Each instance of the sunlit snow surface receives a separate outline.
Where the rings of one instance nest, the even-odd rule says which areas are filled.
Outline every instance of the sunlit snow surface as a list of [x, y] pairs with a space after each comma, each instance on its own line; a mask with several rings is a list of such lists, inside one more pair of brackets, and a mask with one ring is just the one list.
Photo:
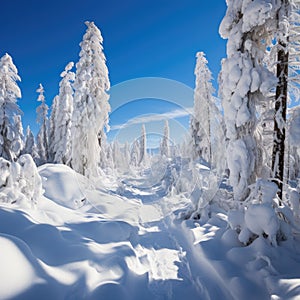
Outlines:
[[163, 187], [157, 184], [153, 188], [145, 183], [148, 176], [144, 174], [130, 178], [111, 178], [103, 177], [93, 184], [67, 167], [60, 165], [44, 165], [38, 171], [43, 178], [44, 196], [39, 202], [37, 208], [31, 209], [8, 205], [2, 205], [0, 211], [0, 299], [167, 299], [300, 299], [300, 244], [296, 237], [273, 248], [267, 239], [258, 238], [248, 247], [241, 246], [235, 231], [228, 229], [227, 217], [222, 211], [215, 209], [207, 222], [179, 219], [177, 214], [191, 202], [184, 194], [173, 196], [165, 196]]

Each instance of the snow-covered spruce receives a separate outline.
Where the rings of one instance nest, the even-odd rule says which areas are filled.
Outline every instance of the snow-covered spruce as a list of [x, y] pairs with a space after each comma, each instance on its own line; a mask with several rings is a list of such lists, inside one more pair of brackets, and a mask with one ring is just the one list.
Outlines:
[[120, 168], [122, 165], [123, 164], [122, 155], [119, 143], [117, 140], [114, 140], [112, 144], [112, 152], [113, 156], [114, 168]]
[[76, 76], [74, 84], [75, 93], [74, 96], [74, 109], [72, 117], [72, 129], [71, 127], [72, 141], [71, 166], [75, 171], [88, 177], [97, 176], [100, 162], [100, 147], [98, 139], [100, 131], [100, 136], [104, 135], [104, 128], [108, 126], [108, 113], [110, 110], [110, 106], [108, 102], [109, 96], [106, 91], [110, 89], [110, 84], [108, 76], [108, 70], [105, 63], [106, 62], [102, 45], [103, 39], [99, 30], [93, 22], [86, 22], [87, 29], [82, 41], [80, 44], [81, 48], [79, 61], [76, 65]]
[[161, 156], [165, 156], [166, 158], [170, 157], [170, 142], [169, 125], [168, 120], [165, 120], [164, 130], [164, 134], [160, 145], [160, 152]]
[[147, 162], [147, 146], [146, 131], [145, 126], [143, 123], [141, 131], [141, 135], [139, 143], [140, 148], [139, 151], [139, 160], [138, 164], [141, 165], [145, 165]]
[[291, 144], [292, 145], [298, 147], [300, 147], [300, 107], [296, 108], [292, 111], [292, 115], [290, 121], [289, 132], [289, 136]]
[[135, 167], [138, 166], [140, 159], [140, 148], [138, 139], [137, 139], [132, 143], [131, 147], [130, 156], [130, 165]]
[[197, 60], [196, 61], [195, 74], [196, 78], [195, 80], [194, 103], [194, 109], [193, 114], [191, 120], [191, 132], [193, 143], [193, 156], [198, 158], [199, 157], [203, 158], [209, 162], [211, 161], [212, 152], [211, 149], [211, 129], [212, 111], [211, 107], [213, 104], [213, 99], [212, 95], [214, 91], [211, 81], [212, 77], [211, 73], [207, 66], [208, 62], [203, 52], [198, 52], [196, 56]]
[[38, 154], [37, 165], [41, 165], [47, 162], [49, 158], [48, 134], [48, 106], [45, 101], [44, 91], [44, 87], [40, 84], [38, 90], [37, 88], [37, 93], [39, 93], [39, 95], [37, 101], [41, 102], [41, 103], [37, 108], [36, 110], [37, 114], [37, 122], [40, 126], [40, 129], [37, 136], [37, 150]]
[[17, 103], [17, 99], [21, 97], [21, 91], [16, 82], [21, 80], [18, 74], [18, 70], [14, 64], [10, 55], [6, 54], [0, 59], [0, 156], [10, 161], [16, 160], [20, 153], [23, 147], [23, 130], [21, 120], [21, 111]]
[[299, 22], [300, 16], [300, 0], [290, 0], [289, 3], [290, 4], [289, 9], [289, 17], [288, 21], [289, 23], [287, 28], [289, 29], [288, 34], [288, 39], [289, 61], [289, 66], [288, 75], [289, 77], [288, 82], [289, 94], [292, 94], [294, 99], [300, 99], [300, 90], [299, 86], [300, 82], [300, 30]]
[[300, 143], [300, 111], [299, 107], [295, 107], [291, 112], [291, 116], [290, 116], [287, 129], [288, 129], [288, 133], [287, 134], [288, 140], [286, 144], [287, 145], [286, 166], [287, 172], [286, 176], [287, 176], [289, 180], [296, 180], [300, 175], [300, 155], [299, 151]]
[[73, 110], [73, 90], [72, 83], [75, 78], [75, 73], [71, 72], [71, 71], [75, 63], [71, 62], [67, 64], [64, 71], [61, 74], [62, 79], [60, 83], [59, 95], [54, 99], [58, 99], [53, 102], [53, 108], [50, 120], [53, 127], [53, 137], [48, 142], [52, 145], [51, 149], [53, 154], [53, 163], [60, 163], [69, 165], [71, 157], [71, 121]]
[[54, 149], [55, 145], [55, 141], [56, 127], [57, 126], [56, 122], [58, 110], [58, 96], [56, 95], [53, 100], [52, 102], [51, 109], [51, 114], [49, 120], [49, 127], [48, 131], [49, 137], [48, 136], [49, 146], [49, 162], [54, 162], [55, 151]]
[[270, 91], [276, 84], [276, 78], [263, 64], [266, 47], [270, 42], [273, 36], [273, 28], [277, 28], [275, 20], [280, 4], [268, 1], [233, 1], [231, 0], [227, 2], [228, 7], [224, 18], [220, 26], [220, 33], [222, 37], [228, 39], [227, 46], [227, 57], [222, 63], [222, 69], [220, 79], [220, 93], [222, 98], [223, 104], [227, 138], [229, 139], [227, 154], [228, 166], [230, 170], [230, 182], [233, 187], [234, 197], [237, 200], [244, 200], [249, 194], [249, 185], [254, 183], [256, 179], [257, 161], [257, 144], [254, 136], [256, 125], [256, 104], [265, 99]]
[[193, 114], [190, 121], [191, 141], [192, 142], [187, 144], [192, 146], [190, 150], [192, 158], [196, 160], [200, 158], [209, 162], [212, 168], [217, 169], [220, 175], [224, 170], [226, 162], [226, 157], [224, 160], [224, 152], [225, 138], [223, 122], [224, 123], [223, 117], [217, 105], [218, 99], [213, 96], [214, 90], [212, 83], [212, 75], [207, 65], [208, 63], [203, 52], [198, 52], [196, 56], [195, 79], [194, 101]]
[[30, 128], [30, 126], [27, 126], [26, 132], [25, 143], [24, 149], [22, 150], [22, 154], [30, 154], [35, 162], [39, 161], [38, 160], [38, 155], [37, 148], [34, 137], [33, 133]]

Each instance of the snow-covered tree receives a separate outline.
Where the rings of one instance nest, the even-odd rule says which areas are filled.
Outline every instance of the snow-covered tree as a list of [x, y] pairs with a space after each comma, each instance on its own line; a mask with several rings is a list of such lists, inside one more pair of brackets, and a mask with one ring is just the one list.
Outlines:
[[5, 158], [0, 158], [0, 177], [1, 199], [2, 202], [21, 205], [27, 207], [34, 207], [37, 203], [41, 197], [44, 191], [42, 187], [42, 181], [36, 166], [30, 154], [25, 154], [20, 156], [16, 162], [10, 162], [4, 159]]
[[288, 140], [286, 136], [287, 111], [289, 95], [293, 97], [299, 97], [300, 91], [299, 85], [300, 81], [299, 67], [300, 63], [300, 13], [300, 2], [297, 0], [280, 0], [281, 6], [276, 18], [277, 26], [277, 30], [275, 35], [276, 43], [272, 50], [276, 53], [275, 57], [276, 73], [278, 80], [276, 87], [275, 100], [274, 136], [272, 159], [272, 166], [273, 176], [279, 188], [278, 195], [281, 200], [283, 196], [283, 184], [285, 176], [288, 172], [285, 171], [285, 160], [290, 157], [288, 153], [290, 148], [287, 144]]
[[128, 142], [125, 142], [124, 149], [123, 147], [124, 157], [125, 163], [128, 169], [130, 162], [130, 147]]
[[24, 149], [22, 150], [22, 154], [30, 154], [36, 163], [38, 162], [38, 158], [37, 145], [36, 147], [34, 136], [30, 128], [30, 126], [27, 126], [26, 132], [25, 143]]
[[240, 1], [228, 0], [227, 3], [228, 8], [225, 16], [220, 26], [220, 33], [222, 37], [228, 39], [227, 46], [227, 58], [222, 63], [222, 69], [220, 78], [221, 86], [221, 95], [223, 103], [227, 140], [228, 138], [227, 156], [227, 160], [230, 173], [230, 180], [234, 193], [235, 200], [244, 200], [248, 195], [250, 191], [248, 187], [255, 182], [256, 178], [257, 160], [258, 156], [257, 149], [257, 145], [254, 134], [255, 133], [257, 116], [256, 105], [264, 100], [268, 97], [271, 90], [276, 84], [276, 78], [263, 64], [266, 47], [270, 44], [273, 37], [273, 32], [276, 27], [274, 22], [281, 4], [271, 1], [254, 1], [242, 0]]
[[140, 159], [140, 148], [139, 141], [136, 139], [133, 143], [131, 147], [130, 158], [130, 165], [135, 167], [139, 165]]
[[194, 155], [197, 157], [202, 157], [208, 161], [211, 161], [211, 120], [213, 117], [211, 110], [212, 110], [213, 100], [212, 94], [214, 93], [214, 89], [211, 82], [212, 78], [211, 72], [208, 68], [207, 63], [208, 63], [203, 52], [198, 52], [196, 56], [197, 58], [195, 70], [195, 74], [196, 78], [195, 80], [194, 103], [194, 110], [193, 115], [191, 119], [191, 132], [193, 141]]
[[290, 149], [288, 158], [288, 162], [289, 174], [288, 178], [293, 179], [297, 178], [300, 174], [300, 163], [299, 159], [300, 139], [300, 107], [298, 106], [292, 110], [292, 114], [289, 120], [288, 133], [289, 140], [288, 142], [288, 146]]
[[[105, 157], [103, 154], [101, 157], [101, 166], [103, 169], [107, 169], [112, 170], [115, 168], [114, 161], [113, 153], [113, 149], [111, 144], [105, 144]], [[101, 150], [101, 152], [103, 148], [102, 146]]]
[[22, 149], [23, 142], [22, 141], [22, 127], [20, 114], [21, 112], [17, 104], [17, 99], [21, 97], [21, 91], [17, 84], [20, 79], [17, 68], [14, 64], [10, 55], [6, 54], [0, 59], [0, 156], [10, 161], [15, 161]]
[[282, 27], [284, 32], [288, 31], [288, 37], [286, 37], [288, 44], [288, 53], [289, 51], [288, 58], [289, 63], [288, 76], [288, 84], [289, 94], [295, 99], [300, 99], [300, 38], [300, 21], [299, 23], [300, 15], [300, 0], [290, 0], [286, 12], [288, 15], [288, 26], [284, 26], [286, 23], [286, 19], [284, 23], [283, 21]]
[[37, 101], [41, 102], [42, 103], [38, 106], [36, 110], [37, 114], [37, 122], [40, 126], [40, 129], [37, 136], [37, 147], [39, 159], [38, 164], [39, 165], [43, 164], [47, 162], [49, 157], [48, 136], [48, 106], [45, 101], [44, 93], [44, 89], [42, 85], [43, 84], [40, 84], [38, 90], [37, 88], [37, 92], [39, 95]]
[[21, 115], [14, 115], [13, 119], [14, 121], [15, 127], [15, 131], [16, 133], [15, 138], [12, 144], [12, 149], [18, 158], [24, 147], [24, 135], [22, 122], [21, 117]]
[[[70, 164], [71, 154], [71, 121], [73, 110], [73, 90], [72, 83], [75, 78], [75, 74], [71, 70], [75, 64], [71, 61], [65, 68], [65, 70], [61, 74], [62, 79], [60, 83], [59, 95], [58, 95], [56, 105], [54, 102], [53, 104], [56, 109], [52, 111], [53, 115], [54, 124], [53, 125], [54, 132], [53, 137], [53, 160], [55, 163]], [[50, 125], [52, 122], [52, 117], [50, 120]]]
[[169, 129], [169, 125], [168, 120], [165, 120], [164, 130], [164, 134], [161, 143], [160, 148], [160, 152], [161, 156], [170, 157], [170, 142]]
[[290, 119], [289, 126], [289, 134], [290, 142], [292, 146], [300, 147], [300, 107], [297, 107], [292, 110], [292, 115]]
[[33, 206], [37, 204], [44, 192], [42, 185], [42, 180], [35, 163], [33, 160], [32, 156], [28, 154], [24, 154], [19, 158], [17, 162], [21, 167], [21, 174], [19, 184], [19, 188], [21, 193], [25, 196], [27, 201]]
[[51, 108], [51, 112], [49, 120], [49, 135], [48, 139], [49, 147], [49, 162], [54, 162], [55, 150], [55, 139], [57, 123], [58, 105], [58, 96], [55, 96], [52, 102]]
[[98, 133], [98, 140], [100, 148], [100, 168], [103, 169], [109, 168], [112, 169], [113, 167], [113, 161], [111, 145], [108, 143], [107, 142], [106, 135], [101, 136], [102, 132]]
[[139, 165], [146, 163], [147, 159], [147, 153], [146, 142], [147, 144], [146, 137], [146, 131], [144, 123], [142, 126], [141, 135], [139, 143], [140, 148], [139, 151]]
[[119, 169], [123, 167], [124, 163], [124, 159], [123, 154], [121, 151], [120, 145], [118, 141], [116, 140], [114, 140], [112, 144], [113, 158], [115, 168]]
[[80, 59], [76, 66], [76, 76], [74, 84], [75, 93], [74, 96], [74, 109], [72, 117], [72, 144], [71, 165], [74, 170], [89, 177], [97, 175], [100, 162], [100, 147], [98, 139], [100, 133], [104, 135], [104, 129], [108, 122], [108, 113], [110, 110], [110, 106], [108, 102], [109, 96], [106, 91], [110, 89], [110, 84], [108, 76], [108, 70], [105, 63], [106, 62], [102, 45], [103, 39], [99, 30], [93, 22], [86, 22], [87, 30], [81, 43]]

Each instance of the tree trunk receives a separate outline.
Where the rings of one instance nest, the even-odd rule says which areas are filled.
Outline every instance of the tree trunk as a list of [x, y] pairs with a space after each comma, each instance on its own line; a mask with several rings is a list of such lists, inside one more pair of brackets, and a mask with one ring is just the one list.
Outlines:
[[285, 131], [287, 103], [288, 77], [288, 63], [289, 55], [286, 43], [279, 41], [279, 46], [277, 68], [277, 74], [278, 82], [276, 88], [275, 105], [274, 128], [274, 140], [272, 158], [272, 166], [274, 181], [278, 186], [278, 196], [282, 201], [283, 191], [284, 169], [285, 136], [286, 138]]

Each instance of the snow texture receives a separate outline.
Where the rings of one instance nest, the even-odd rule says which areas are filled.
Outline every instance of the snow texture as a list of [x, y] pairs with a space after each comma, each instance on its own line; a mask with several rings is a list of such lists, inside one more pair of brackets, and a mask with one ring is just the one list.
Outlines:
[[[190, 200], [182, 193], [166, 196], [162, 181], [154, 186], [146, 186], [151, 178], [146, 174], [140, 176], [138, 172], [132, 177], [100, 177], [98, 182], [92, 181], [64, 165], [45, 164], [39, 168], [39, 177], [45, 191], [44, 196], [40, 193], [35, 207], [25, 206], [18, 201], [14, 204], [2, 203], [0, 209], [0, 224], [1, 268], [0, 299], [36, 299], [43, 295], [43, 299], [165, 299], [180, 300], [186, 297], [190, 299], [287, 299], [296, 299], [300, 291], [300, 282], [299, 239], [291, 239], [275, 248], [270, 244], [275, 230], [279, 225], [273, 211], [267, 202], [252, 204], [245, 213], [237, 210], [232, 212], [228, 220], [226, 214], [216, 206], [211, 208], [210, 216], [206, 221], [186, 220], [177, 219], [178, 211], [184, 211]], [[1, 159], [0, 163], [2, 192], [10, 177], [20, 173], [18, 169], [23, 169], [28, 177], [32, 168], [32, 159], [26, 154], [13, 169], [10, 162]], [[247, 248], [241, 245], [242, 236], [259, 235]], [[233, 229], [243, 223], [245, 229], [238, 234], [235, 230], [227, 228], [228, 221]], [[201, 166], [200, 174], [206, 175], [207, 167]], [[271, 186], [265, 186], [264, 192], [269, 193]], [[117, 185], [122, 180], [123, 186], [122, 191]], [[273, 195], [267, 193], [265, 199]]]

